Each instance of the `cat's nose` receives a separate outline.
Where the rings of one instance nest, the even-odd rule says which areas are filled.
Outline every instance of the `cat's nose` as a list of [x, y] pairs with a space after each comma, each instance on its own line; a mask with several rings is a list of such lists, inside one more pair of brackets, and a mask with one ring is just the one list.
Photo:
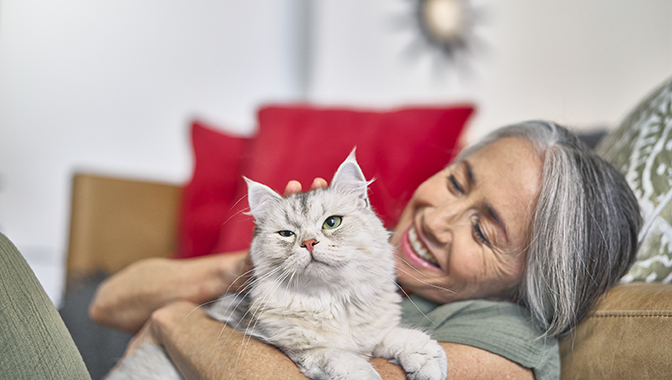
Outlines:
[[314, 239], [308, 239], [310, 240], [303, 241], [301, 245], [302, 248], [306, 248], [310, 253], [312, 253], [315, 245], [319, 243]]

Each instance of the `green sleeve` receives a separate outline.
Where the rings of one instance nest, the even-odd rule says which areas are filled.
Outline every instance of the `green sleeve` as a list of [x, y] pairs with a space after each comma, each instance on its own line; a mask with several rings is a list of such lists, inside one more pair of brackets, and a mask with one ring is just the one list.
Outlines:
[[0, 299], [2, 303], [0, 310], [0, 379], [90, 379], [87, 369], [74, 343], [56, 309], [45, 293], [29, 266], [13, 244], [0, 232]]
[[538, 338], [542, 335], [532, 324], [529, 312], [524, 308], [513, 303], [478, 300], [461, 301], [444, 305], [438, 305], [419, 297], [412, 297], [404, 300], [402, 304], [404, 322], [423, 329], [438, 341], [468, 345], [483, 349], [506, 358], [525, 367], [533, 369], [536, 380], [557, 380], [560, 376], [560, 360], [557, 338]]

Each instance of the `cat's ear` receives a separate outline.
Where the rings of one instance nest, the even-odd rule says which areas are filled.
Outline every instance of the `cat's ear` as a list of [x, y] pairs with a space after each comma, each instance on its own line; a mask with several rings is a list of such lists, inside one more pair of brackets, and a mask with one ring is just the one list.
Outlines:
[[250, 214], [257, 220], [262, 219], [267, 212], [268, 207], [269, 207], [275, 202], [273, 201], [281, 198], [281, 196], [267, 186], [244, 177], [243, 177], [247, 184], [248, 192], [248, 201], [250, 208]]
[[356, 148], [354, 148], [344, 162], [340, 165], [333, 178], [330, 186], [354, 195], [361, 202], [361, 206], [365, 207], [369, 207], [368, 190], [368, 186], [370, 182], [367, 181], [361, 169], [356, 160], [355, 153]]

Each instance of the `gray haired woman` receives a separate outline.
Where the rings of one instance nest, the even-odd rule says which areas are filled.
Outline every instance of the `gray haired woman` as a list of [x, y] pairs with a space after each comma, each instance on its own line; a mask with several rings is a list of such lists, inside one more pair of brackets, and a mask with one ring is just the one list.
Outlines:
[[597, 299], [620, 279], [635, 260], [637, 237], [641, 222], [638, 204], [623, 175], [615, 168], [586, 147], [575, 134], [551, 122], [533, 121], [499, 129], [478, 144], [461, 153], [460, 160], [493, 141], [507, 137], [519, 137], [529, 141], [543, 161], [542, 178], [540, 193], [532, 220], [525, 275], [515, 298], [531, 311], [536, 323], [548, 335], [557, 336], [568, 332], [586, 316]]
[[[589, 313], [596, 300], [622, 276], [634, 260], [640, 219], [637, 202], [622, 175], [588, 148], [571, 132], [550, 122], [527, 122], [496, 130], [479, 143], [463, 151], [452, 164], [419, 185], [404, 211], [390, 240], [396, 247], [398, 282], [408, 296], [403, 303], [405, 322], [423, 328], [439, 341], [448, 356], [450, 379], [510, 377], [542, 380], [559, 378], [559, 358], [557, 337], [567, 333]], [[293, 363], [279, 351], [258, 341], [246, 341], [245, 358], [238, 355], [242, 334], [210, 319], [196, 306], [221, 295], [246, 269], [246, 251], [185, 261], [154, 260], [138, 263], [110, 278], [100, 287], [91, 309], [91, 316], [101, 323], [135, 333], [145, 324], [134, 342], [148, 339], [163, 346], [185, 377], [220, 378], [236, 373], [250, 377], [285, 379], [304, 378]], [[383, 379], [406, 378], [401, 368], [380, 358], [371, 360]], [[289, 182], [286, 193], [302, 191], [299, 183]], [[317, 179], [311, 188], [327, 186], [325, 180]], [[224, 335], [230, 339], [216, 341], [211, 338]]]

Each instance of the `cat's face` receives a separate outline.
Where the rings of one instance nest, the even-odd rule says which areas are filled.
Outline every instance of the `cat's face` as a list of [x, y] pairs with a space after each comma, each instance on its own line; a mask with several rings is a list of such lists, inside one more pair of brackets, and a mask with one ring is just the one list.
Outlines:
[[248, 181], [251, 212], [255, 219], [256, 229], [250, 253], [254, 264], [257, 277], [267, 275], [294, 281], [298, 284], [306, 286], [325, 284], [337, 285], [342, 282], [357, 281], [379, 271], [381, 266], [386, 267], [393, 263], [387, 232], [368, 204], [367, 183], [353, 156], [341, 165], [329, 188], [296, 194], [283, 198], [264, 185]]

